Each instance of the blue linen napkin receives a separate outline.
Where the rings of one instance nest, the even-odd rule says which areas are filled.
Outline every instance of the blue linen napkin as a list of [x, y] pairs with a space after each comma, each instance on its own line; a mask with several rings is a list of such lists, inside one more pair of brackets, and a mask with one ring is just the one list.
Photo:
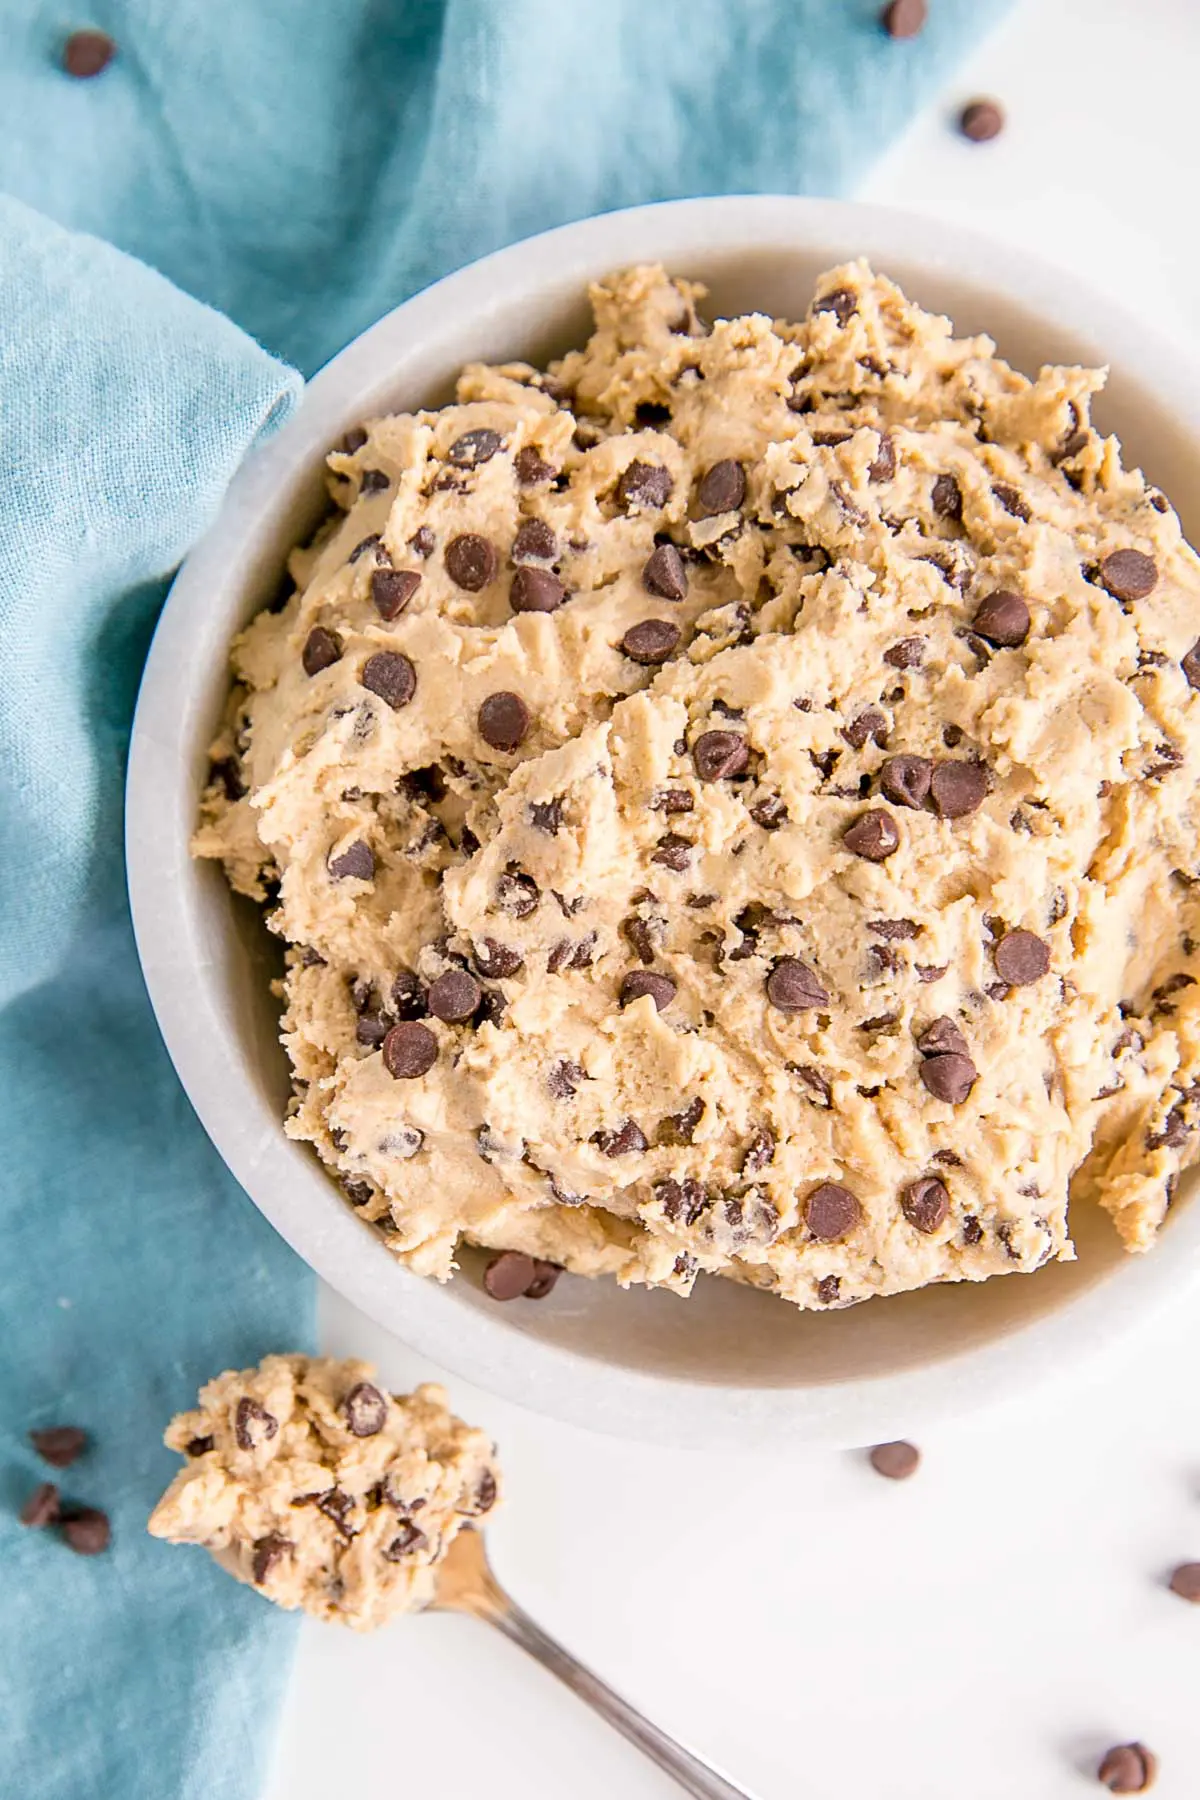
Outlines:
[[[202, 300], [307, 370], [384, 311], [450, 268], [536, 229], [616, 206], [707, 191], [845, 192], [1009, 0], [932, 0], [930, 25], [914, 43], [891, 43], [878, 27], [879, 0], [262, 0], [89, 0], [90, 24], [113, 34], [118, 56], [94, 81], [72, 81], [60, 69], [64, 22], [59, 0], [0, 0], [0, 190], [145, 259], [178, 285], [11, 202], [0, 202], [0, 1062], [5, 1111], [0, 1244], [0, 1793], [60, 1800], [250, 1800], [259, 1790], [293, 1623], [206, 1564], [145, 1537], [144, 1518], [175, 1463], [157, 1442], [165, 1420], [215, 1371], [311, 1342], [313, 1281], [235, 1188], [196, 1123], [167, 1063], [143, 994], [128, 924], [119, 848], [123, 767], [137, 678], [168, 573], [205, 526], [246, 448], [294, 405], [299, 381]], [[87, 1561], [14, 1517], [43, 1470], [25, 1440], [30, 1426], [84, 1424], [94, 1446], [60, 1481], [65, 1493], [113, 1514], [113, 1550]]]

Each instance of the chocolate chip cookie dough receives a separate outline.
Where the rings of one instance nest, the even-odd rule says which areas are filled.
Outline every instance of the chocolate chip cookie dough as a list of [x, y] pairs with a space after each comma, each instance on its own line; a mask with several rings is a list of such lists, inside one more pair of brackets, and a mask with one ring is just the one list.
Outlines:
[[1031, 381], [857, 262], [828, 273], [799, 324], [754, 315], [702, 325], [696, 286], [641, 267], [596, 286], [593, 338], [544, 374], [523, 364], [465, 369], [453, 406], [370, 421], [329, 458], [333, 512], [312, 545], [292, 556], [293, 595], [238, 638], [235, 687], [195, 847], [261, 902], [288, 947], [283, 1034], [296, 1079], [289, 1133], [312, 1143], [362, 1214], [414, 1269], [445, 1279], [461, 1240], [685, 1293], [704, 1270], [822, 1309], [942, 1280], [983, 1278], [1071, 1256], [1066, 1203], [1104, 1205], [1130, 1250], [1151, 1245], [1200, 1122], [1200, 695], [1200, 568], [1169, 505], [1088, 422], [1096, 371], [1046, 367]]
[[149, 1519], [150, 1533], [173, 1542], [203, 1544], [237, 1579], [255, 1586], [278, 1604], [365, 1631], [432, 1599], [435, 1571], [461, 1526], [492, 1510], [498, 1496], [498, 1476], [490, 1440], [449, 1413], [443, 1389], [426, 1383], [409, 1396], [392, 1396], [374, 1383], [372, 1365], [274, 1354], [253, 1369], [226, 1372], [201, 1389], [198, 1410], [178, 1414], [165, 1433], [165, 1443], [188, 1459]]

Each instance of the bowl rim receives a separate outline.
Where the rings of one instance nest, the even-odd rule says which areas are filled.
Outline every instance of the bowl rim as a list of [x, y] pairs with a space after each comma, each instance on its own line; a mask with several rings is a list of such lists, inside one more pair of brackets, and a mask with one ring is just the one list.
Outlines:
[[[131, 915], [147, 990], [168, 1051], [193, 1107], [228, 1168], [277, 1231], [334, 1288], [421, 1354], [467, 1380], [536, 1411], [622, 1437], [711, 1447], [793, 1443], [864, 1444], [1012, 1397], [1107, 1347], [1200, 1281], [1200, 1203], [1181, 1208], [1155, 1254], [1127, 1258], [1119, 1270], [1047, 1313], [981, 1344], [901, 1372], [798, 1388], [712, 1383], [614, 1365], [511, 1328], [504, 1318], [449, 1305], [439, 1284], [408, 1272], [330, 1192], [328, 1178], [261, 1102], [230, 1091], [241, 1040], [215, 995], [210, 963], [180, 951], [196, 944], [200, 881], [188, 879], [183, 803], [194, 792], [188, 704], [189, 613], [213, 588], [228, 585], [240, 548], [363, 408], [363, 397], [403, 360], [404, 347], [447, 328], [446, 319], [485, 321], [495, 295], [544, 286], [548, 271], [571, 270], [576, 283], [639, 259], [702, 268], [705, 256], [830, 246], [830, 262], [864, 253], [885, 270], [890, 259], [965, 279], [1049, 323], [1066, 321], [1074, 335], [1112, 353], [1122, 370], [1200, 441], [1200, 378], [1186, 356], [1117, 304], [1084, 288], [1070, 273], [971, 230], [899, 210], [854, 202], [767, 195], [669, 201], [591, 217], [529, 238], [468, 265], [402, 303], [348, 345], [313, 378], [293, 419], [251, 453], [234, 478], [215, 522], [184, 561], [166, 598], [144, 669], [131, 736], [126, 797], [126, 856]], [[300, 1189], [319, 1181], [325, 1206], [309, 1205]]]

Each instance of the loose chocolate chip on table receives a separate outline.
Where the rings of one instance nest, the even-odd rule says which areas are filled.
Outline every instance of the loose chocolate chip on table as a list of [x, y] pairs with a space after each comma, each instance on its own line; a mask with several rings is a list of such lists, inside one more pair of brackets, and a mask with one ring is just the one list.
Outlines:
[[957, 480], [951, 474], [943, 474], [936, 477], [932, 487], [931, 499], [934, 513], [940, 517], [960, 520], [962, 515], [962, 494]]
[[274, 1438], [278, 1431], [278, 1420], [251, 1397], [245, 1396], [239, 1400], [235, 1414], [235, 1437], [239, 1448], [249, 1451]]
[[926, 23], [927, 13], [926, 0], [891, 0], [881, 13], [881, 23], [888, 36], [894, 39], [909, 39], [918, 35]]
[[557, 540], [551, 527], [543, 520], [532, 518], [523, 521], [517, 531], [514, 541], [511, 556], [515, 565], [527, 562], [553, 561], [557, 553]]
[[421, 584], [422, 577], [419, 571], [377, 568], [371, 575], [371, 594], [376, 610], [385, 621], [392, 621], [404, 610]]
[[900, 640], [885, 651], [883, 659], [886, 663], [898, 669], [906, 669], [919, 666], [923, 660], [926, 647], [926, 639], [918, 636]]
[[1097, 1780], [1111, 1792], [1121, 1794], [1134, 1794], [1146, 1792], [1154, 1783], [1157, 1773], [1157, 1757], [1143, 1745], [1137, 1742], [1113, 1747], [1106, 1752], [1097, 1770]]
[[429, 1011], [436, 1017], [447, 1023], [460, 1023], [472, 1018], [482, 998], [482, 990], [478, 982], [466, 970], [450, 969], [433, 981], [428, 990], [427, 1000]]
[[1002, 979], [1012, 986], [1026, 985], [1037, 981], [1048, 972], [1050, 965], [1050, 953], [1048, 945], [1033, 933], [1022, 928], [1007, 933], [996, 947], [994, 954], [995, 966]]
[[1100, 561], [1099, 572], [1102, 584], [1113, 597], [1124, 602], [1133, 602], [1146, 598], [1155, 588], [1158, 578], [1157, 566], [1151, 557], [1133, 549], [1124, 549], [1109, 553]]
[[262, 1586], [272, 1568], [294, 1549], [293, 1543], [279, 1534], [271, 1533], [255, 1541], [252, 1556], [252, 1572], [254, 1584]]
[[489, 540], [475, 532], [455, 536], [447, 546], [444, 559], [446, 571], [454, 583], [463, 590], [473, 592], [480, 591], [495, 579], [499, 564], [496, 550]]
[[933, 766], [928, 759], [914, 755], [902, 754], [885, 759], [880, 770], [880, 786], [885, 797], [894, 803], [911, 809], [920, 809], [929, 793]]
[[60, 1517], [62, 1534], [71, 1549], [79, 1555], [91, 1555], [100, 1554], [108, 1548], [111, 1540], [111, 1526], [107, 1515], [100, 1509], [88, 1506], [61, 1510]]
[[1007, 590], [997, 590], [984, 598], [972, 622], [972, 630], [996, 647], [1016, 647], [1024, 643], [1030, 630], [1031, 618], [1026, 602], [1017, 593]]
[[566, 597], [566, 590], [562, 581], [550, 571], [523, 565], [516, 570], [511, 585], [509, 599], [513, 613], [552, 613], [560, 607]]
[[503, 691], [489, 695], [482, 703], [478, 713], [478, 727], [481, 735], [489, 745], [502, 752], [510, 753], [516, 750], [524, 740], [529, 730], [530, 714], [525, 702], [515, 693]]
[[310, 678], [339, 661], [342, 653], [342, 644], [335, 634], [318, 625], [308, 634], [302, 653], [302, 666]]
[[65, 1468], [74, 1463], [87, 1446], [87, 1435], [82, 1429], [70, 1426], [61, 1426], [34, 1430], [29, 1433], [30, 1440], [38, 1455], [46, 1462], [57, 1468]]
[[369, 881], [374, 878], [376, 864], [374, 854], [369, 845], [362, 840], [357, 840], [338, 856], [330, 860], [328, 867], [330, 875], [336, 879], [346, 879], [350, 878]]
[[617, 486], [617, 502], [627, 510], [633, 506], [661, 509], [670, 496], [673, 486], [672, 478], [664, 467], [634, 459], [622, 473]]
[[881, 434], [879, 448], [875, 458], [868, 467], [868, 477], [871, 482], [879, 482], [893, 478], [896, 471], [896, 455], [894, 441], [886, 434]]
[[824, 294], [815, 300], [812, 307], [814, 313], [830, 312], [835, 315], [838, 325], [844, 327], [850, 317], [858, 311], [858, 296], [855, 291], [847, 288], [841, 288]]
[[604, 1154], [611, 1158], [627, 1154], [644, 1153], [649, 1147], [645, 1135], [634, 1120], [627, 1119], [614, 1130], [595, 1132], [592, 1139]]
[[523, 966], [523, 957], [518, 951], [491, 938], [486, 938], [481, 946], [476, 946], [475, 957], [476, 965], [485, 978], [491, 980], [507, 978], [516, 974]]
[[630, 659], [644, 666], [652, 666], [665, 662], [677, 646], [681, 635], [678, 627], [668, 621], [655, 619], [646, 619], [630, 627], [621, 639], [621, 648]]
[[769, 1003], [777, 1010], [786, 1013], [793, 1013], [825, 1006], [829, 1000], [828, 993], [811, 967], [799, 958], [785, 957], [777, 961], [766, 981], [766, 991]]
[[747, 740], [739, 734], [730, 731], [714, 730], [700, 734], [692, 748], [693, 761], [698, 778], [706, 783], [736, 776], [747, 767], [749, 753]]
[[501, 448], [503, 440], [498, 432], [484, 427], [467, 432], [452, 443], [447, 452], [447, 460], [457, 467], [473, 468], [491, 459]]
[[416, 1079], [425, 1075], [436, 1064], [438, 1053], [437, 1039], [430, 1029], [419, 1022], [407, 1021], [396, 1025], [388, 1034], [383, 1045], [383, 1062], [394, 1079]]
[[517, 454], [514, 460], [514, 469], [519, 483], [523, 486], [534, 486], [545, 485], [554, 480], [558, 471], [552, 465], [544, 460], [533, 446], [524, 446]]
[[746, 486], [745, 472], [741, 465], [733, 459], [722, 459], [707, 470], [697, 487], [697, 510], [700, 517], [715, 516], [739, 508], [745, 498]]
[[535, 1273], [532, 1281], [525, 1291], [525, 1297], [536, 1300], [544, 1298], [554, 1289], [560, 1275], [564, 1272], [562, 1266], [551, 1261], [543, 1259], [535, 1259]]
[[1200, 1562], [1188, 1562], [1180, 1565], [1173, 1571], [1169, 1583], [1170, 1590], [1178, 1596], [1192, 1603], [1200, 1603]]
[[904, 1216], [915, 1229], [927, 1234], [933, 1232], [944, 1222], [949, 1212], [949, 1194], [943, 1183], [935, 1177], [923, 1177], [906, 1187], [901, 1198], [901, 1206]]
[[374, 1384], [365, 1381], [356, 1384], [345, 1397], [343, 1407], [348, 1428], [354, 1436], [362, 1438], [377, 1435], [383, 1428], [387, 1419], [387, 1402], [384, 1396]]
[[19, 1517], [22, 1524], [31, 1528], [41, 1528], [57, 1522], [60, 1511], [60, 1496], [58, 1487], [52, 1483], [40, 1483], [22, 1506]]
[[647, 591], [660, 597], [675, 601], [681, 601], [687, 596], [688, 586], [686, 567], [680, 552], [674, 544], [665, 543], [657, 545], [644, 566], [642, 573], [642, 582]]
[[872, 1467], [880, 1475], [893, 1480], [901, 1480], [912, 1476], [919, 1466], [920, 1454], [916, 1447], [910, 1443], [901, 1440], [874, 1446], [868, 1456]]
[[933, 805], [939, 816], [945, 819], [954, 819], [966, 816], [976, 811], [988, 793], [988, 774], [983, 764], [966, 761], [945, 761], [935, 765], [932, 772], [930, 790]]
[[373, 654], [367, 661], [360, 676], [361, 685], [384, 700], [391, 709], [400, 710], [411, 702], [417, 686], [416, 672], [410, 660], [399, 652], [384, 651]]
[[625, 1007], [644, 995], [649, 995], [654, 1002], [656, 1010], [660, 1012], [670, 1005], [677, 993], [677, 985], [669, 976], [642, 969], [629, 971], [622, 980], [620, 992], [620, 1005]]
[[72, 77], [78, 79], [90, 79], [102, 73], [115, 57], [117, 47], [113, 39], [103, 32], [95, 29], [83, 29], [74, 32], [67, 38], [63, 50], [63, 68]]
[[964, 1057], [969, 1056], [969, 1047], [958, 1025], [952, 1019], [943, 1016], [935, 1020], [919, 1034], [916, 1041], [919, 1051], [926, 1056], [954, 1054]]
[[920, 1078], [927, 1089], [934, 1097], [954, 1105], [961, 1104], [969, 1095], [977, 1078], [977, 1068], [970, 1057], [959, 1053], [929, 1055], [919, 1066]]
[[861, 1208], [857, 1199], [849, 1190], [839, 1184], [829, 1182], [821, 1184], [811, 1192], [805, 1203], [804, 1211], [805, 1223], [814, 1238], [822, 1242], [832, 1242], [843, 1237], [861, 1221]]
[[882, 862], [899, 847], [899, 832], [890, 814], [882, 810], [872, 810], [862, 815], [847, 828], [842, 837], [843, 845], [854, 854], [870, 862]]
[[997, 102], [989, 99], [979, 99], [965, 105], [959, 116], [959, 128], [963, 136], [974, 142], [984, 142], [996, 138], [1003, 129], [1005, 120], [1003, 110]]

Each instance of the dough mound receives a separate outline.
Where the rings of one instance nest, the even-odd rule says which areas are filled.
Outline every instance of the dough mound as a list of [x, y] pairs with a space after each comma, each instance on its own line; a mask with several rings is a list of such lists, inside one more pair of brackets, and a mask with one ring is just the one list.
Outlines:
[[594, 287], [595, 335], [544, 374], [522, 364], [468, 367], [444, 409], [370, 421], [329, 458], [332, 515], [290, 565], [295, 588], [237, 639], [234, 689], [195, 846], [261, 902], [288, 947], [283, 1037], [296, 1077], [289, 1133], [311, 1142], [361, 1213], [415, 1270], [447, 1278], [461, 1240], [685, 1293], [704, 1270], [816, 1307], [1068, 1259], [1067, 1199], [1106, 1206], [1129, 1249], [1150, 1246], [1200, 1123], [1199, 889], [1200, 566], [1168, 504], [1088, 422], [1099, 373], [1046, 367], [1031, 381], [857, 262], [825, 275], [802, 323], [750, 316], [701, 324], [696, 286], [640, 267]]
[[494, 1450], [484, 1433], [466, 1426], [448, 1411], [445, 1392], [435, 1384], [423, 1384], [410, 1396], [392, 1396], [373, 1384], [374, 1367], [366, 1362], [310, 1359], [300, 1355], [271, 1355], [256, 1368], [225, 1372], [200, 1390], [198, 1409], [173, 1418], [164, 1441], [188, 1460], [152, 1513], [148, 1529], [156, 1537], [208, 1547], [222, 1566], [278, 1604], [365, 1631], [429, 1603], [436, 1569], [463, 1524], [491, 1510], [499, 1492]]

